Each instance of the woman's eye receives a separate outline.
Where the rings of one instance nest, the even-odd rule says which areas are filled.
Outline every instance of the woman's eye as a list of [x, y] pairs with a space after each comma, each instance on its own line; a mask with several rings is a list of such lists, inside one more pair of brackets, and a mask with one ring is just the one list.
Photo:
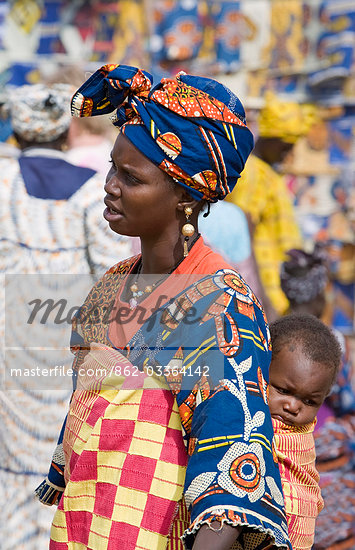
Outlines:
[[131, 174], [127, 172], [126, 172], [125, 176], [128, 181], [134, 183], [140, 183], [138, 179], [136, 178]]
[[306, 399], [305, 401], [304, 399], [304, 404], [308, 406], [316, 406], [316, 403], [312, 400], [310, 400]]

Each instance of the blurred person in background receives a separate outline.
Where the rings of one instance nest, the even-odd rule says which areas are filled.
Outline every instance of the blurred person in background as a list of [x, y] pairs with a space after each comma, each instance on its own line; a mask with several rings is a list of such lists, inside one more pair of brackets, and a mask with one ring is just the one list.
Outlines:
[[[331, 393], [319, 410], [318, 421], [314, 434], [316, 447], [316, 467], [320, 474], [320, 485], [324, 502], [324, 508], [317, 519], [314, 546], [315, 550], [353, 550], [355, 546], [355, 496], [355, 377], [354, 352], [351, 348], [351, 339], [338, 331], [333, 329], [342, 347], [342, 365]], [[332, 318], [329, 301], [332, 290], [327, 267], [329, 260], [326, 247], [316, 244], [312, 254], [301, 250], [289, 250], [287, 260], [282, 264], [281, 275], [281, 286], [289, 302], [289, 312], [298, 313], [309, 313], [329, 324]]]
[[247, 215], [251, 230], [252, 242], [260, 277], [267, 299], [263, 302], [269, 322], [284, 313], [288, 305], [287, 300], [280, 287], [280, 267], [287, 250], [300, 247], [302, 243], [301, 234], [294, 215], [292, 200], [283, 177], [277, 171], [279, 166], [291, 152], [296, 140], [308, 132], [312, 119], [307, 108], [291, 102], [280, 101], [272, 92], [265, 94], [265, 106], [261, 109], [258, 121], [259, 135], [252, 154], [249, 158], [238, 185], [227, 199], [240, 207]]
[[[112, 147], [112, 143], [116, 137], [109, 116], [107, 115], [95, 118], [87, 117], [81, 120], [72, 117], [68, 132], [65, 149], [66, 159], [72, 164], [92, 169], [99, 173], [101, 177], [101, 187], [102, 187], [110, 167], [110, 160]], [[87, 73], [80, 67], [74, 64], [61, 67], [45, 79], [45, 83], [50, 86], [64, 83], [76, 88], [87, 78]], [[139, 239], [135, 237], [131, 237], [131, 242], [133, 254], [138, 254], [140, 251], [140, 243]]]
[[[4, 274], [101, 274], [113, 263], [132, 254], [131, 239], [111, 232], [102, 216], [103, 185], [102, 178], [94, 170], [70, 164], [63, 150], [66, 146], [71, 119], [70, 112], [70, 100], [73, 90], [68, 84], [56, 84], [50, 87], [39, 84], [31, 86], [25, 86], [9, 91], [4, 107], [10, 118], [14, 135], [19, 145], [20, 153], [18, 158], [0, 158], [0, 200], [1, 208], [0, 271]], [[34, 489], [46, 471], [60, 422], [66, 409], [68, 390], [48, 391], [39, 387], [29, 388], [24, 379], [13, 379], [11, 390], [0, 391], [0, 477], [3, 503], [1, 507], [0, 526], [1, 549], [6, 550], [43, 550], [47, 548], [52, 513], [45, 507], [39, 508], [33, 496]], [[7, 350], [2, 359], [3, 380], [9, 367], [35, 367], [35, 360], [26, 349], [26, 334], [19, 334], [18, 346], [23, 352]], [[2, 309], [0, 332], [4, 336], [5, 318]], [[44, 287], [49, 279], [41, 278]], [[6, 317], [6, 332], [10, 326]], [[48, 294], [52, 290], [48, 282]]]
[[[110, 155], [112, 147], [112, 142], [115, 137], [113, 132], [111, 123], [108, 116], [104, 116], [94, 119], [89, 117], [79, 122], [76, 118], [72, 118], [68, 131], [66, 143], [66, 152], [67, 160], [73, 164], [93, 169], [98, 172], [105, 178], [107, 173], [110, 168]], [[76, 65], [67, 65], [58, 69], [52, 74], [43, 79], [48, 86], [50, 86], [63, 83], [72, 86], [73, 91], [81, 84], [86, 77], [86, 72]]]

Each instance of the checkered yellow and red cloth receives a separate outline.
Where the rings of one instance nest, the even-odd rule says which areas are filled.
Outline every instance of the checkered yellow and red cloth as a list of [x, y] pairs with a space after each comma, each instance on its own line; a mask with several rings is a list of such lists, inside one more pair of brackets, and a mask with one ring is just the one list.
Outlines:
[[313, 545], [316, 518], [323, 507], [323, 502], [319, 485], [319, 475], [315, 467], [316, 454], [313, 434], [315, 422], [299, 427], [287, 425], [280, 421], [272, 419], [275, 434], [274, 440], [279, 466], [284, 497], [289, 536], [293, 550], [310, 550]]
[[185, 474], [186, 454], [182, 437], [179, 413], [175, 399], [162, 379], [137, 372], [128, 360], [117, 351], [99, 344], [93, 343], [78, 376], [78, 385], [71, 402], [63, 444], [66, 460], [65, 476], [67, 484], [52, 525], [50, 550], [115, 550], [119, 547], [126, 550], [141, 549], [166, 549], [170, 528], [178, 509], [178, 503], [182, 497]]

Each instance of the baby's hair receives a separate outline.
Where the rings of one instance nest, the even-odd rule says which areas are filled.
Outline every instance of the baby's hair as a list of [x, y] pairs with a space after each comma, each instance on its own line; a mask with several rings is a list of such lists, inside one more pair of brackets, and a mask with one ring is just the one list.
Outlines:
[[313, 315], [297, 313], [282, 317], [270, 324], [270, 328], [273, 357], [277, 356], [282, 349], [287, 346], [290, 351], [294, 351], [297, 347], [301, 348], [306, 357], [315, 362], [324, 365], [329, 369], [331, 376], [329, 390], [334, 383], [341, 363], [342, 352], [340, 344], [337, 338], [331, 330], [321, 321]]

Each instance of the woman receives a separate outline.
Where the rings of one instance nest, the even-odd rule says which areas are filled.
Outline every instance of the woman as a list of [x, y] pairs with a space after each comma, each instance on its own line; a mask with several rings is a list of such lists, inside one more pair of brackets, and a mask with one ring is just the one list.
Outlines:
[[[214, 80], [182, 74], [173, 79], [164, 79], [152, 90], [150, 74], [132, 67], [108, 64], [100, 69], [73, 95], [72, 113], [84, 117], [116, 110], [112, 120], [121, 130], [112, 151], [112, 167], [106, 179], [105, 217], [114, 232], [141, 237], [142, 255], [115, 265], [94, 287], [75, 319], [72, 339], [77, 383], [64, 430], [63, 445], [58, 447], [49, 481], [38, 490], [43, 501], [60, 501], [52, 526], [51, 550], [70, 548], [70, 542], [80, 543], [80, 548], [181, 548], [181, 534], [187, 548], [228, 549], [235, 543], [235, 548], [289, 548], [278, 467], [272, 454], [272, 427], [267, 405], [267, 374], [270, 358], [269, 335], [261, 305], [241, 277], [205, 245], [197, 230], [198, 214], [204, 204], [224, 198], [236, 183], [253, 143], [240, 100], [229, 90]], [[64, 484], [59, 477], [64, 465]], [[60, 487], [66, 488], [60, 499]]]

